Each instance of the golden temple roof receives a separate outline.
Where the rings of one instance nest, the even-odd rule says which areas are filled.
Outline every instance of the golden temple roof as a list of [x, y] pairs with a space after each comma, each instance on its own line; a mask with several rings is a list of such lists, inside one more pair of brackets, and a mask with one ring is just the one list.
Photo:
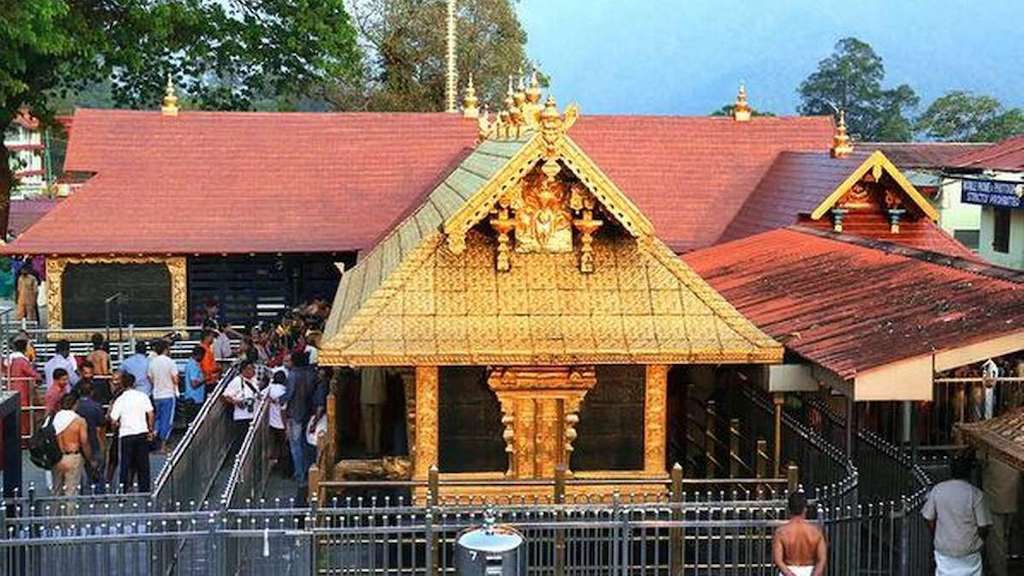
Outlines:
[[550, 117], [550, 125], [502, 139], [486, 139], [408, 216], [354, 267], [343, 275], [326, 328], [319, 362], [334, 365], [555, 365], [643, 363], [736, 363], [781, 361], [782, 347], [751, 324], [655, 236], [648, 220]]

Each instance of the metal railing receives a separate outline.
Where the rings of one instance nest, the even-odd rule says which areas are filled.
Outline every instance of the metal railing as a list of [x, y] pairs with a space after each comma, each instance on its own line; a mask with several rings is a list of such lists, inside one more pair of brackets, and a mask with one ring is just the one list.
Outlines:
[[230, 408], [220, 399], [227, 385], [237, 374], [237, 367], [230, 367], [224, 374], [173, 451], [155, 481], [152, 496], [161, 509], [172, 509], [176, 503], [200, 503], [206, 501], [219, 472], [223, 466], [235, 441], [236, 429], [233, 425]]
[[261, 399], [234, 461], [224, 490], [220, 496], [221, 508], [240, 508], [247, 503], [260, 500], [263, 495], [265, 486], [270, 474], [270, 442], [269, 415], [272, 402], [268, 396]]
[[[772, 531], [784, 521], [782, 507], [685, 507], [669, 504], [629, 504], [617, 499], [607, 503], [484, 508], [473, 506], [307, 508], [169, 512], [143, 515], [97, 515], [79, 518], [74, 528], [48, 531], [27, 537], [23, 527], [8, 526], [0, 543], [0, 568], [4, 574], [48, 575], [74, 565], [77, 574], [174, 574], [319, 575], [323, 574], [444, 576], [455, 573], [453, 544], [461, 531], [482, 524], [489, 514], [499, 523], [514, 525], [523, 535], [529, 575], [621, 575], [776, 574], [771, 557]], [[872, 508], [820, 507], [814, 512], [829, 541], [829, 575], [924, 573], [902, 571], [900, 557], [891, 552], [900, 545], [900, 506], [885, 504]], [[875, 541], [861, 536], [865, 531], [891, 534], [891, 548], [871, 548]], [[167, 559], [160, 551], [181, 545], [177, 561]]]

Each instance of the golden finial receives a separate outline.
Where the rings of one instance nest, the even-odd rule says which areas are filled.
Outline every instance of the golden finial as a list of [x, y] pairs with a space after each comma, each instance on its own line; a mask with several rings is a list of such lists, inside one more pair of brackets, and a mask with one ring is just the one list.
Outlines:
[[472, 74], [469, 74], [468, 81], [465, 91], [465, 95], [463, 99], [463, 114], [464, 118], [476, 118], [479, 116], [478, 101], [475, 91]]
[[530, 78], [529, 87], [526, 92], [526, 99], [532, 104], [536, 104], [540, 102], [541, 98], [541, 89], [538, 74], [536, 70], [533, 70]]
[[742, 122], [750, 121], [752, 114], [751, 109], [748, 103], [747, 94], [744, 84], [741, 81], [734, 106], [733, 115], [735, 121]]
[[493, 133], [493, 126], [490, 119], [490, 115], [486, 103], [477, 118], [478, 130], [479, 139], [482, 141], [490, 138]]
[[177, 105], [178, 99], [175, 93], [175, 88], [170, 73], [167, 77], [167, 82], [165, 90], [165, 95], [162, 101], [161, 111], [164, 116], [177, 116], [179, 110]]
[[520, 67], [518, 76], [518, 80], [514, 94], [515, 105], [521, 110], [523, 109], [523, 105], [526, 101], [526, 97], [523, 73], [522, 69]]
[[514, 77], [510, 75], [508, 78], [508, 86], [505, 99], [503, 100], [505, 110], [511, 110], [515, 106], [514, 93]]
[[845, 157], [853, 151], [853, 146], [850, 138], [847, 133], [847, 128], [845, 120], [845, 110], [840, 108], [838, 122], [833, 140], [833, 144], [831, 150], [832, 157], [840, 158]]

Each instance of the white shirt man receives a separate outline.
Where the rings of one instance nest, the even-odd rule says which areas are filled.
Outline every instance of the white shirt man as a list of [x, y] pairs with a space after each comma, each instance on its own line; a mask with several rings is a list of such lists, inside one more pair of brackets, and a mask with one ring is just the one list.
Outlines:
[[70, 351], [56, 352], [44, 365], [45, 384], [47, 391], [52, 386], [53, 380], [53, 374], [56, 369], [61, 368], [65, 369], [69, 376], [69, 384], [73, 387], [79, 379], [77, 371], [77, 364], [74, 359], [70, 357]]
[[967, 481], [971, 473], [971, 461], [959, 459], [952, 462], [952, 479], [939, 483], [932, 488], [922, 509], [922, 515], [927, 521], [932, 532], [937, 576], [982, 576], [982, 552], [984, 536], [992, 522], [990, 510], [983, 493]]
[[152, 396], [154, 400], [173, 398], [178, 397], [178, 379], [179, 375], [177, 366], [171, 358], [165, 354], [159, 354], [150, 357], [147, 372], [147, 376], [153, 387], [152, 392]]
[[134, 389], [135, 378], [128, 372], [119, 374], [125, 389], [112, 405], [109, 417], [118, 426], [119, 450], [120, 482], [126, 491], [136, 485], [140, 492], [150, 492], [150, 469], [149, 454], [151, 443], [154, 438], [154, 410], [152, 402], [147, 394]]
[[260, 394], [255, 377], [256, 372], [254, 364], [248, 362], [243, 362], [239, 375], [229, 382], [223, 393], [225, 400], [234, 407], [233, 414], [234, 421], [240, 422], [253, 420], [256, 402]]

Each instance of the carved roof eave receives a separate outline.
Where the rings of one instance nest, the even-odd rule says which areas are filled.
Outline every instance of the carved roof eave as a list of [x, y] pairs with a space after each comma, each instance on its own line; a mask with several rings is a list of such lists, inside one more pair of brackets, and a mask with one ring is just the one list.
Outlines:
[[875, 170], [889, 174], [900, 188], [919, 210], [929, 218], [936, 222], [939, 218], [939, 214], [931, 204], [914, 186], [904, 175], [880, 150], [876, 150], [852, 173], [811, 212], [811, 220], [819, 220], [845, 196], [855, 184], [861, 180], [869, 171]]
[[465, 236], [471, 229], [488, 216], [503, 194], [516, 184], [531, 169], [539, 162], [547, 158], [556, 158], [566, 165], [588, 190], [630, 235], [645, 242], [654, 236], [653, 225], [628, 197], [597, 166], [568, 135], [562, 134], [552, 152], [548, 150], [540, 131], [527, 140], [517, 154], [483, 186], [474, 198], [444, 222], [441, 228], [453, 253], [461, 253], [465, 247]]

